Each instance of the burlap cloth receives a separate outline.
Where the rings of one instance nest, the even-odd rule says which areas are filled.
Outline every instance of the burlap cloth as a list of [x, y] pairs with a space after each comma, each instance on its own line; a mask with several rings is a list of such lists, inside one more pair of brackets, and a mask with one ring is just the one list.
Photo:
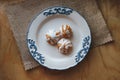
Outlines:
[[107, 27], [102, 15], [97, 5], [95, 0], [26, 0], [23, 2], [15, 4], [11, 4], [7, 5], [6, 10], [11, 26], [11, 28], [13, 32], [19, 48], [21, 52], [21, 55], [25, 70], [28, 70], [36, 67], [40, 65], [33, 59], [29, 53], [26, 43], [26, 34], [28, 30], [28, 26], [31, 21], [39, 12], [45, 8], [52, 6], [66, 6], [74, 9], [75, 10], [76, 10], [85, 18], [88, 23], [88, 24], [90, 27], [92, 35], [92, 46], [96, 46], [104, 44], [108, 42], [112, 41], [112, 38]]

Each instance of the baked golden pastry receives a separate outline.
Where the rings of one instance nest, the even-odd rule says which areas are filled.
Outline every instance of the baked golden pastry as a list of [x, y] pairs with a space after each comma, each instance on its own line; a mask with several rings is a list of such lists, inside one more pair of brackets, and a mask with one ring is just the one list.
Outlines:
[[59, 52], [65, 54], [71, 53], [69, 52], [71, 51], [73, 46], [71, 41], [67, 39], [63, 38], [59, 40], [57, 44]]
[[52, 45], [58, 44], [57, 43], [61, 38], [60, 32], [57, 32], [53, 30], [49, 30], [51, 31], [48, 31], [48, 33], [46, 33], [46, 38], [48, 43]]
[[62, 27], [60, 29], [60, 34], [61, 34], [63, 38], [68, 38], [72, 37], [73, 33], [71, 27], [68, 25], [62, 25]]

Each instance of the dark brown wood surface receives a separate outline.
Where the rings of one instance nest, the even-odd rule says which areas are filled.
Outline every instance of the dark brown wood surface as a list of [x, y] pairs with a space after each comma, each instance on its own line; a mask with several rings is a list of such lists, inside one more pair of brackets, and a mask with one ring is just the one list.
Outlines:
[[6, 15], [4, 9], [4, 3], [13, 1], [18, 2], [15, 0], [0, 0], [0, 80], [120, 80], [120, 0], [96, 0], [100, 9], [101, 10], [106, 22], [107, 22], [109, 28], [114, 40], [112, 43], [110, 43], [94, 48], [92, 48], [84, 60], [75, 67], [68, 70], [60, 71], [50, 70], [41, 66], [31, 70], [27, 71], [24, 70], [19, 51], [11, 30], [10, 31], [10, 27], [7, 16]]

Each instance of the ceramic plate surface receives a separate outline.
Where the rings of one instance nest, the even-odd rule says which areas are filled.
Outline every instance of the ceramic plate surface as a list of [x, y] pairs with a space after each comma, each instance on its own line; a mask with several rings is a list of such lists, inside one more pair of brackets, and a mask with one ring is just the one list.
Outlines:
[[[67, 69], [76, 65], [81, 61], [82, 61], [88, 52], [89, 48], [90, 48], [91, 40], [91, 36], [89, 28], [87, 22], [85, 20], [79, 13], [72, 9], [67, 7], [57, 6], [55, 7], [51, 7], [47, 9], [44, 10], [37, 15], [32, 21], [29, 27], [27, 38], [27, 43], [30, 53], [37, 62], [46, 67], [50, 69], [62, 70]], [[73, 38], [72, 36], [71, 40], [73, 44], [73, 49], [71, 53], [72, 54], [67, 55], [61, 54], [55, 46], [52, 46], [47, 43], [45, 35], [50, 30], [59, 30], [59, 29], [63, 24], [67, 24], [70, 25], [73, 31]]]

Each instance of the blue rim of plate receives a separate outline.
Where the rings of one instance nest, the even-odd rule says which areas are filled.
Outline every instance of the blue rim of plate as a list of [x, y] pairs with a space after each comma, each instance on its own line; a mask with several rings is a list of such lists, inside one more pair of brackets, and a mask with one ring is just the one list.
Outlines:
[[[30, 27], [32, 23], [38, 16], [39, 15], [47, 10], [51, 10], [52, 8], [56, 8], [69, 9], [76, 12], [80, 15], [80, 13], [74, 9], [70, 8], [71, 7], [61, 6], [52, 6], [48, 8], [46, 8], [37, 13], [33, 18], [28, 25], [27, 38], [26, 36], [27, 40], [26, 38], [27, 46], [29, 50], [30, 55], [34, 58], [34, 60], [40, 64], [41, 65], [47, 68], [51, 69], [53, 68], [50, 68], [44, 65], [45, 59], [44, 55], [43, 57], [42, 55], [42, 53], [41, 55], [38, 51], [37, 53], [37, 48], [35, 43], [36, 42], [31, 39], [28, 39], [28, 35]], [[91, 31], [90, 34], [90, 35], [85, 37], [82, 41], [83, 41], [82, 44], [82, 48], [77, 54], [75, 57], [75, 59], [76, 65], [83, 60], [87, 54], [90, 48], [91, 44], [91, 38], [92, 40], [91, 35]], [[49, 15], [48, 15], [42, 14], [47, 17], [48, 16], [55, 15], [53, 14]], [[67, 68], [66, 69], [68, 69], [75, 66], [75, 65], [73, 65]], [[35, 58], [36, 56], [37, 54], [39, 57], [40, 58]], [[85, 20], [86, 24], [87, 23], [85, 19], [82, 17], [84, 16], [80, 16]], [[30, 51], [30, 49], [34, 49], [34, 51]], [[62, 69], [52, 69], [55, 70], [60, 70]], [[59, 14], [60, 13], [55, 13], [55, 14]], [[88, 26], [89, 30], [90, 31], [90, 29]], [[69, 14], [68, 14], [66, 15], [71, 15]], [[61, 70], [65, 70], [65, 69], [64, 69]], [[72, 13], [71, 11], [70, 13]]]

